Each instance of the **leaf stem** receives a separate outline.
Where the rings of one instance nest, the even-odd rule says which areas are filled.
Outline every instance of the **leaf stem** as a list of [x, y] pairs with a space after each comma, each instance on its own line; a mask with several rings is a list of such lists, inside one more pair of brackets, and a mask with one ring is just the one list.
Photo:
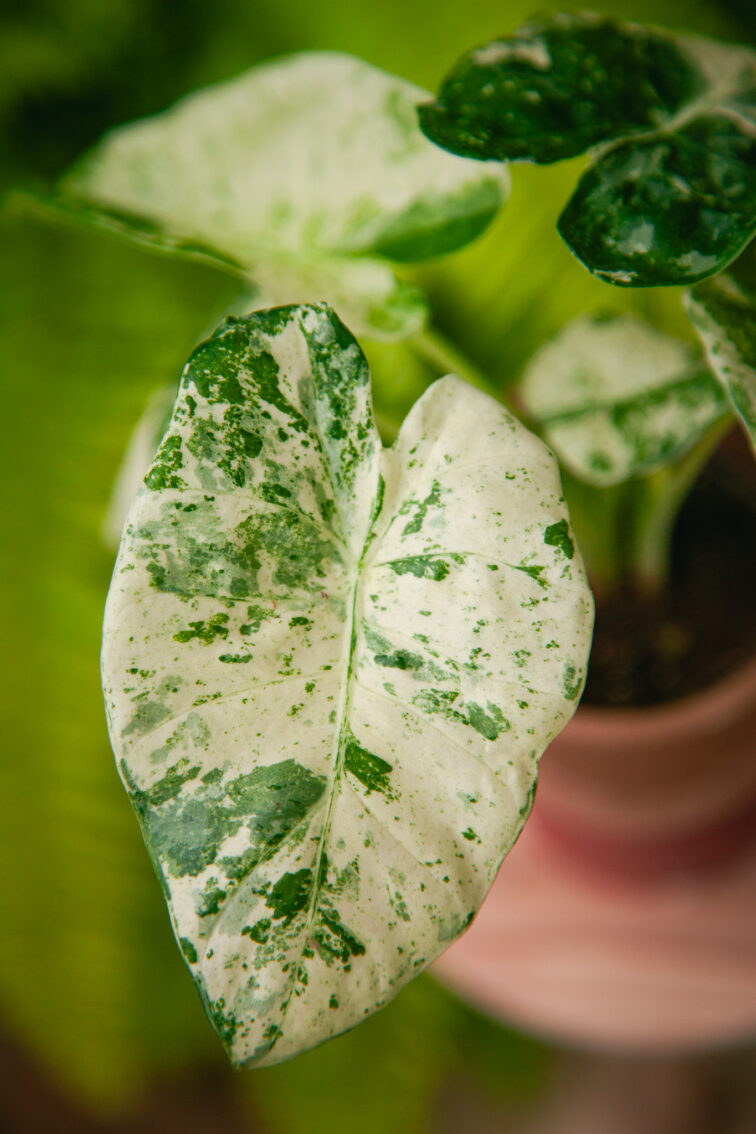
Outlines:
[[434, 369], [438, 371], [440, 375], [455, 374], [500, 402], [505, 402], [503, 394], [475, 365], [469, 358], [465, 355], [436, 328], [428, 326], [411, 338], [411, 343], [416, 352]]
[[626, 572], [637, 590], [646, 595], [657, 594], [665, 585], [669, 576], [672, 535], [677, 514], [704, 466], [732, 424], [731, 416], [727, 415], [713, 425], [703, 437], [681, 461], [635, 482], [631, 504], [633, 513], [630, 519], [630, 538], [627, 550]]
[[726, 415], [713, 425], [683, 459], [648, 476], [635, 478], [609, 487], [599, 487], [585, 483], [562, 467], [562, 482], [578, 544], [585, 561], [594, 591], [607, 595], [622, 588], [628, 588], [645, 597], [656, 595], [667, 585], [670, 571], [672, 537], [676, 518], [695, 481], [715, 449], [732, 424], [731, 415]]

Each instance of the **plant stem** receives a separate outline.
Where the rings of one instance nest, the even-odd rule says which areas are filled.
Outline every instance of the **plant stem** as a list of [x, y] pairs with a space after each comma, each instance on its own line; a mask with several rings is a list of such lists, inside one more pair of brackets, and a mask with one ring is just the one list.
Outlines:
[[657, 594], [665, 585], [669, 575], [672, 534], [676, 517], [684, 501], [709, 458], [731, 426], [731, 419], [728, 415], [715, 423], [687, 455], [679, 462], [634, 482], [631, 501], [632, 513], [629, 526], [630, 536], [625, 567], [628, 578], [639, 592], [648, 595]]
[[452, 373], [501, 402], [505, 401], [502, 391], [496, 388], [468, 358], [437, 329], [429, 326], [411, 338], [412, 345], [419, 355], [434, 369], [442, 375]]
[[560, 467], [564, 495], [567, 501], [571, 523], [595, 593], [612, 593], [624, 583], [627, 555], [626, 538], [630, 510], [628, 492], [633, 486], [626, 483], [605, 487], [599, 487], [586, 483], [570, 473], [568, 469]]

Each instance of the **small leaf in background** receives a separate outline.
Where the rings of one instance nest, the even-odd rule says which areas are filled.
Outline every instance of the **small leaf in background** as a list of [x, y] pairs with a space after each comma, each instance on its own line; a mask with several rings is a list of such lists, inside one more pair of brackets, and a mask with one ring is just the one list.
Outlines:
[[382, 450], [371, 414], [367, 365], [355, 340], [327, 306], [281, 308], [228, 322], [191, 356], [170, 427], [130, 514], [107, 606], [103, 662], [113, 746], [169, 900], [177, 936], [218, 1031], [236, 1063], [276, 1062], [351, 1027], [397, 992], [468, 926], [528, 813], [539, 754], [573, 713], [585, 669], [592, 620], [590, 596], [570, 532], [555, 464], [545, 447], [494, 400], [452, 376], [438, 381], [416, 403], [391, 450]]
[[449, 151], [470, 157], [552, 162], [599, 147], [559, 220], [559, 231], [572, 251], [594, 274], [611, 283], [630, 287], [691, 283], [718, 272], [747, 245], [756, 228], [756, 52], [695, 37], [684, 37], [587, 14], [563, 15], [525, 25], [512, 35], [472, 51], [459, 62], [442, 84], [438, 100], [420, 107], [420, 123], [427, 136]]
[[537, 422], [557, 456], [574, 475], [591, 484], [608, 486], [658, 470], [688, 452], [713, 423], [728, 413], [727, 398], [694, 349], [628, 315], [611, 318], [583, 316], [571, 322], [553, 341], [540, 349], [526, 369], [518, 394], [525, 410]]
[[484, 167], [442, 153], [425, 139], [416, 123], [415, 104], [428, 95], [420, 88], [345, 55], [325, 52], [298, 55], [260, 66], [227, 83], [191, 95], [165, 113], [111, 132], [63, 181], [63, 193], [51, 202], [58, 209], [168, 251], [217, 259], [219, 265], [249, 275], [262, 294], [258, 305], [328, 299], [363, 333], [389, 338], [413, 333], [425, 319], [425, 307], [419, 293], [398, 281], [384, 261], [417, 261], [462, 247], [485, 229], [506, 197], [509, 177], [499, 166]]
[[754, 448], [756, 448], [756, 293], [731, 273], [724, 273], [693, 288], [686, 294], [686, 308], [703, 344], [711, 369], [720, 381]]

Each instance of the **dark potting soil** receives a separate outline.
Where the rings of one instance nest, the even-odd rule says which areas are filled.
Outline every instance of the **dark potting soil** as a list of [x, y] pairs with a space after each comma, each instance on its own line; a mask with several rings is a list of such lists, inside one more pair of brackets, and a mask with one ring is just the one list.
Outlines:
[[671, 584], [663, 594], [651, 597], [637, 595], [627, 588], [598, 603], [593, 645], [583, 702], [607, 706], [647, 706], [671, 701], [702, 689], [732, 671], [756, 654], [756, 467], [745, 443], [731, 436], [703, 472], [680, 513], [673, 536]]

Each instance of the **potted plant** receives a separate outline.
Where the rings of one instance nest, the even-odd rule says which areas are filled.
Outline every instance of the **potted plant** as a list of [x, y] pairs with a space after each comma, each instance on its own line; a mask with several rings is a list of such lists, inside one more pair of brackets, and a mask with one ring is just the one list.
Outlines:
[[[274, 1061], [347, 1026], [378, 1005], [467, 926], [529, 810], [538, 754], [570, 716], [582, 687], [590, 612], [570, 524], [546, 453], [506, 409], [453, 379], [435, 384], [412, 411], [389, 455], [381, 451], [367, 396], [367, 367], [358, 343], [322, 300], [329, 300], [360, 335], [407, 338], [429, 357], [422, 295], [393, 274], [390, 265], [454, 250], [481, 232], [502, 200], [506, 174], [468, 159], [504, 157], [475, 145], [463, 88], [464, 158], [449, 158], [421, 141], [413, 114], [423, 93], [337, 55], [286, 60], [111, 136], [69, 178], [55, 207], [164, 250], [209, 259], [243, 279], [254, 314], [227, 323], [192, 355], [168, 426], [129, 519], [109, 607], [105, 660], [112, 739], [171, 906], [174, 926], [217, 1029], [238, 1062]], [[738, 135], [732, 147], [735, 169], [749, 138], [741, 122], [743, 58], [714, 45], [716, 83], [701, 55], [669, 37], [603, 23], [556, 20], [554, 63], [543, 31], [483, 50], [474, 67], [498, 69], [505, 88], [527, 71], [518, 102], [543, 106], [536, 77], [611, 76], [612, 107], [624, 107], [628, 77], [643, 78], [641, 103], [602, 134], [580, 104], [580, 146], [630, 131], [632, 138], [606, 150], [604, 163], [669, 110], [680, 114], [683, 134], [706, 99]], [[625, 462], [617, 480], [648, 474], [633, 505], [646, 584], [659, 565], [675, 504], [718, 432], [727, 404], [715, 380], [695, 364], [698, 402], [669, 442], [666, 420], [684, 408], [664, 388], [692, 364], [686, 349], [625, 322], [572, 327], [591, 358], [603, 355], [602, 335], [619, 343], [602, 379], [626, 378], [623, 341], [647, 346], [646, 387], [625, 389], [625, 403], [654, 396], [641, 465]], [[724, 265], [745, 246], [753, 227], [740, 203], [724, 240], [698, 246], [699, 232], [677, 233], [681, 203], [657, 194], [678, 244], [631, 249], [632, 265], [595, 268], [614, 284], [698, 281]], [[539, 360], [522, 385], [523, 414], [547, 435], [564, 411], [539, 395]], [[605, 523], [607, 500], [573, 485], [571, 493], [586, 549]], [[586, 259], [595, 242], [596, 189], [589, 184], [570, 216], [585, 242], [574, 245]], [[420, 113], [425, 131], [448, 147], [459, 108], [451, 98]], [[462, 808], [476, 808], [485, 798], [490, 829], [457, 829]], [[275, 760], [277, 737], [297, 752], [321, 728], [307, 758]], [[497, 464], [511, 483], [511, 521], [499, 516], [507, 485], [485, 470]], [[578, 819], [592, 858], [609, 853], [590, 839], [590, 806]], [[461, 772], [446, 747], [488, 767]], [[536, 823], [556, 838], [558, 802]], [[418, 757], [435, 762], [434, 776], [421, 792]], [[381, 715], [359, 703], [361, 671]], [[711, 188], [715, 203], [731, 205], [730, 181]], [[492, 696], [496, 684], [511, 689], [508, 713]], [[569, 364], [581, 352], [563, 341], [554, 349]], [[368, 864], [367, 897], [360, 899], [359, 857]], [[380, 936], [393, 946], [357, 964]], [[419, 861], [434, 881], [406, 880]], [[341, 779], [355, 796], [344, 819]], [[555, 148], [552, 129], [546, 161], [576, 150]], [[444, 369], [448, 353], [434, 340], [434, 361]], [[662, 178], [665, 191], [678, 186], [673, 169]], [[661, 467], [686, 453], [685, 470]], [[719, 70], [741, 85], [719, 87]]]

